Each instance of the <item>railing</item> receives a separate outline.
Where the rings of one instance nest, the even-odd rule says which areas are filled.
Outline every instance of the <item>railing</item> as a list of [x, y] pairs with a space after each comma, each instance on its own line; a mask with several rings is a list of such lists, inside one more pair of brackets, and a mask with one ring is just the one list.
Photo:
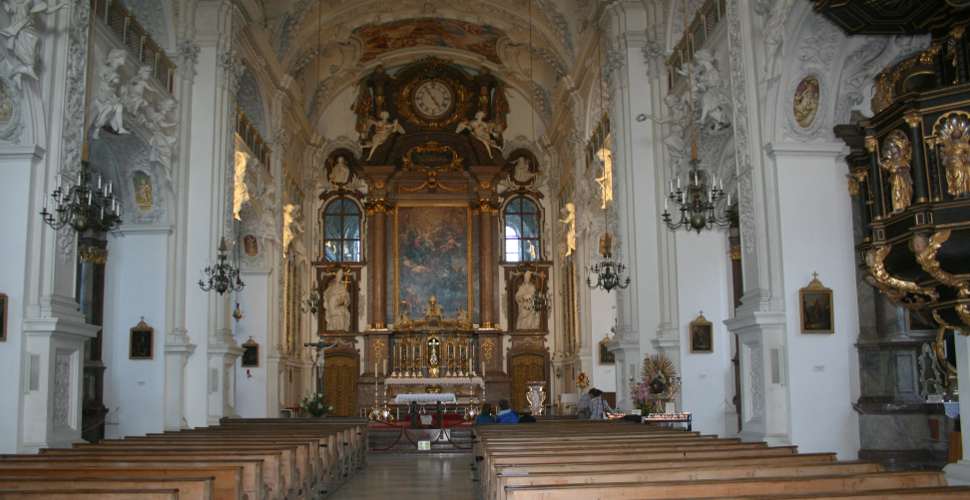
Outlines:
[[237, 118], [236, 123], [236, 132], [242, 140], [249, 148], [253, 154], [263, 165], [267, 170], [271, 171], [270, 165], [271, 149], [262, 137], [257, 129], [244, 114], [241, 109], [237, 108], [236, 113]]
[[668, 76], [668, 89], [672, 89], [686, 81], [686, 77], [677, 71], [683, 64], [691, 62], [697, 50], [703, 47], [710, 35], [717, 27], [726, 14], [726, 0], [707, 0], [699, 9], [683, 34], [681, 39], [674, 48], [671, 55], [667, 60]]
[[164, 51], [150, 36], [147, 31], [139, 24], [134, 16], [124, 8], [118, 0], [91, 0], [91, 5], [94, 16], [102, 22], [119, 37], [122, 43], [141, 65], [152, 66], [153, 76], [171, 95], [173, 92], [176, 66], [167, 56]]

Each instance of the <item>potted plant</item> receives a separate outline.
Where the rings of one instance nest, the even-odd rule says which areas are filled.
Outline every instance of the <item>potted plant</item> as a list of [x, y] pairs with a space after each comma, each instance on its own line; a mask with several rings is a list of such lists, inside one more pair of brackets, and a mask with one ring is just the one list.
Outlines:
[[304, 413], [317, 418], [325, 416], [329, 412], [333, 411], [333, 407], [327, 404], [325, 399], [322, 393], [317, 393], [304, 397], [300, 404], [300, 410]]

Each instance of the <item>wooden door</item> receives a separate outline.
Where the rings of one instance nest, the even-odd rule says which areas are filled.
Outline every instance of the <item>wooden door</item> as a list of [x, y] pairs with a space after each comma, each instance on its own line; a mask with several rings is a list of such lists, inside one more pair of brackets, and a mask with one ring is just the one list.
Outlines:
[[538, 354], [520, 354], [510, 358], [510, 371], [512, 379], [512, 398], [511, 403], [514, 410], [520, 412], [529, 408], [529, 404], [526, 398], [526, 394], [528, 389], [527, 383], [531, 381], [546, 381], [545, 357]]
[[337, 354], [326, 356], [324, 374], [324, 389], [328, 403], [333, 406], [334, 410], [330, 415], [339, 416], [357, 416], [357, 387], [359, 371], [357, 356]]

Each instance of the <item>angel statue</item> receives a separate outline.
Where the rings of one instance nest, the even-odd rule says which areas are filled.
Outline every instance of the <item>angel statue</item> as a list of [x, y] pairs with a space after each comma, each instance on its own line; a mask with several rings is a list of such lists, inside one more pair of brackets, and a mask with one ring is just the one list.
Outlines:
[[566, 249], [565, 256], [571, 255], [576, 249], [576, 220], [575, 205], [571, 202], [567, 202], [562, 209], [563, 218], [559, 221], [566, 226], [566, 233], [565, 237]]
[[474, 114], [474, 119], [460, 122], [457, 127], [456, 133], [461, 133], [468, 129], [474, 138], [481, 142], [486, 148], [489, 158], [493, 158], [492, 149], [499, 148], [497, 141], [501, 139], [502, 127], [492, 123], [487, 122], [484, 118], [486, 114], [484, 111], [479, 111]]
[[112, 49], [108, 54], [106, 59], [99, 71], [98, 91], [94, 102], [95, 114], [93, 122], [94, 131], [92, 135], [92, 139], [98, 139], [102, 128], [108, 125], [116, 134], [126, 134], [130, 132], [123, 127], [123, 104], [120, 92], [121, 80], [120, 69], [125, 63], [127, 55], [125, 49]]
[[598, 150], [596, 154], [603, 167], [603, 172], [601, 176], [594, 178], [600, 188], [601, 194], [601, 209], [606, 209], [609, 203], [614, 199], [613, 192], [613, 158], [612, 153], [609, 149], [604, 147]]
[[150, 79], [152, 75], [152, 67], [148, 65], [142, 65], [122, 90], [122, 96], [125, 108], [132, 114], [137, 114], [148, 105], [145, 93], [157, 93], [150, 85]]
[[393, 134], [397, 133], [404, 134], [405, 130], [399, 123], [397, 119], [390, 121], [390, 114], [386, 111], [381, 111], [377, 120], [369, 118], [366, 130], [369, 131], [373, 128], [373, 133], [370, 138], [370, 141], [363, 144], [363, 147], [369, 147], [370, 151], [366, 160], [371, 160], [374, 153], [377, 148], [388, 140]]
[[35, 64], [40, 36], [35, 25], [34, 16], [38, 14], [51, 14], [68, 5], [68, 0], [55, 5], [50, 2], [39, 0], [3, 0], [3, 7], [9, 18], [9, 24], [0, 30], [0, 35], [7, 39], [6, 47], [17, 61], [11, 72], [11, 77], [16, 87], [20, 87], [21, 77], [26, 76], [36, 80]]

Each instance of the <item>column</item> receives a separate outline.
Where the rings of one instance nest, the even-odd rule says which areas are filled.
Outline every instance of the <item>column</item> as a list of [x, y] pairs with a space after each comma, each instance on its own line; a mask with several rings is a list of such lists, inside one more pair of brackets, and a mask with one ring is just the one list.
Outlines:
[[178, 201], [185, 204], [186, 253], [186, 329], [198, 352], [189, 358], [186, 379], [186, 417], [190, 427], [217, 424], [219, 419], [233, 414], [234, 361], [242, 352], [232, 336], [229, 294], [221, 296], [214, 292], [203, 292], [196, 283], [201, 269], [215, 261], [221, 236], [233, 243], [231, 228], [231, 192], [235, 120], [234, 99], [243, 66], [233, 47], [235, 35], [242, 25], [239, 10], [229, 0], [210, 0], [197, 3], [195, 11], [195, 43], [199, 45], [197, 73], [192, 92], [192, 102], [205, 103], [204, 107], [196, 106], [187, 121], [192, 130], [186, 196]]
[[[963, 450], [963, 456], [958, 462], [947, 465], [944, 469], [948, 485], [970, 485], [970, 461], [967, 457], [970, 450], [970, 429], [963, 429], [961, 435]], [[967, 335], [955, 334], [958, 375], [958, 387], [970, 388], [970, 340]], [[959, 400], [959, 412], [965, 421], [966, 416], [970, 416], [970, 398], [964, 397]]]
[[495, 227], [497, 208], [488, 201], [483, 200], [479, 207], [480, 239], [479, 273], [480, 285], [480, 325], [482, 329], [493, 329], [497, 327], [495, 313], [495, 274], [496, 270], [494, 236], [496, 231]]
[[368, 208], [371, 230], [371, 249], [369, 261], [368, 277], [370, 294], [370, 329], [380, 330], [386, 328], [387, 308], [387, 279], [386, 268], [387, 230], [386, 226], [387, 208], [385, 204], [376, 204]]

